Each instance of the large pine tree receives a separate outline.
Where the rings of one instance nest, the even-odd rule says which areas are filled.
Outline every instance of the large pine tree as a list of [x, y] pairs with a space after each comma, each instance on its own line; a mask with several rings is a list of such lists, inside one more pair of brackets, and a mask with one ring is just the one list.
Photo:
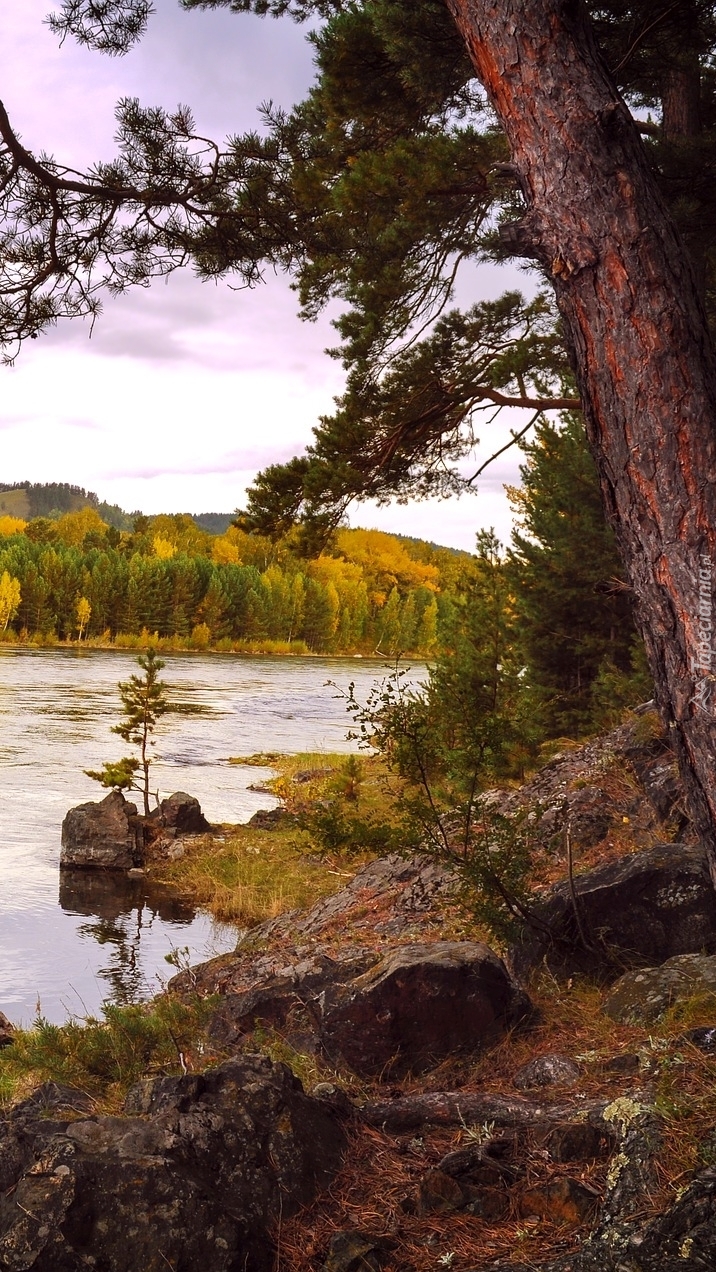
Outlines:
[[[607, 509], [635, 597], [661, 708], [680, 759], [692, 816], [716, 858], [716, 760], [700, 608], [714, 609], [702, 591], [716, 548], [716, 368], [703, 305], [712, 264], [707, 181], [676, 190], [669, 177], [690, 152], [712, 165], [714, 5], [695, 1], [592, 5], [611, 64], [629, 98], [659, 108], [658, 154], [650, 156], [595, 42], [595, 29], [581, 0], [372, 0], [345, 8], [328, 0], [184, 0], [194, 4], [329, 18], [316, 41], [319, 80], [308, 102], [288, 118], [275, 118], [271, 139], [240, 138], [222, 152], [197, 139], [188, 112], [145, 111], [126, 102], [120, 112], [121, 156], [84, 178], [27, 154], [0, 107], [4, 265], [2, 332], [10, 343], [31, 335], [59, 315], [95, 311], [100, 287], [120, 288], [193, 259], [207, 276], [233, 270], [253, 282], [265, 260], [297, 269], [307, 312], [338, 294], [348, 306], [340, 327], [350, 371], [349, 394], [371, 406], [389, 355], [446, 304], [455, 263], [488, 252], [490, 228], [502, 217], [500, 250], [534, 261], [554, 293]], [[310, 459], [286, 473], [276, 511], [340, 508], [355, 493], [390, 493], [427, 475], [449, 487], [451, 462], [469, 443], [476, 408], [513, 402], [539, 410], [559, 386], [554, 370], [510, 354], [531, 331], [530, 315], [517, 313], [503, 345], [507, 369], [485, 332], [427, 359], [402, 412], [351, 409], [341, 427], [324, 425]], [[65, 0], [58, 23], [95, 47], [127, 48], [150, 11], [144, 0]], [[479, 379], [463, 393], [461, 372], [472, 357], [484, 366]], [[691, 240], [695, 262], [687, 254], [666, 206], [669, 201]]]

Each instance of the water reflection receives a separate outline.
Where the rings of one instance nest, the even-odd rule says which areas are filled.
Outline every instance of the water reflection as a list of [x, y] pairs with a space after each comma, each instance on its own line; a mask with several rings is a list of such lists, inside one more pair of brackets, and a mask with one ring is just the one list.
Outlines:
[[[35, 650], [0, 648], [0, 880], [0, 1009], [16, 1022], [32, 1020], [38, 1001], [46, 1019], [61, 1022], [70, 1013], [95, 1015], [108, 997], [126, 1001], [151, 995], [173, 973], [164, 960], [172, 950], [188, 948], [195, 963], [233, 947], [236, 929], [219, 924], [147, 879], [114, 879], [92, 872], [67, 872], [58, 884], [60, 826], [68, 807], [98, 797], [98, 788], [83, 772], [120, 753], [111, 731], [119, 710], [117, 683], [135, 671], [135, 655], [118, 651]], [[266, 751], [347, 751], [345, 706], [326, 682], [356, 683], [358, 697], [366, 698], [382, 665], [317, 659], [278, 660], [207, 655], [168, 655], [163, 677], [182, 708], [161, 733], [155, 778], [163, 796], [180, 789], [195, 794], [210, 822], [239, 822], [274, 804], [273, 797], [252, 788], [266, 779], [266, 769], [229, 765], [228, 757]]]
[[177, 895], [175, 891], [146, 877], [129, 877], [118, 872], [104, 872], [64, 868], [60, 873], [59, 902], [63, 911], [74, 916], [90, 916], [97, 921], [78, 924], [77, 933], [80, 938], [92, 938], [102, 949], [103, 959], [95, 974], [107, 987], [106, 998], [123, 1005], [139, 1002], [146, 997], [147, 988], [145, 972], [140, 957], [143, 942], [157, 919], [176, 928], [193, 924], [197, 908]]
[[63, 910], [74, 915], [91, 915], [110, 922], [131, 916], [132, 912], [146, 910], [152, 919], [156, 917], [174, 924], [192, 923], [197, 909], [169, 887], [153, 881], [150, 876], [130, 877], [121, 872], [74, 869], [64, 869], [59, 872], [59, 903]]

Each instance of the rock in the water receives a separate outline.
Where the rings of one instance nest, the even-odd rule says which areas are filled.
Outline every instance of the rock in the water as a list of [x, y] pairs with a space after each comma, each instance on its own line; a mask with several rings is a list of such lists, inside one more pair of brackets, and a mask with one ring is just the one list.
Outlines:
[[514, 1076], [513, 1084], [517, 1090], [532, 1090], [547, 1087], [571, 1087], [580, 1079], [580, 1070], [577, 1064], [569, 1058], [558, 1054], [548, 1054], [536, 1058], [521, 1067]]
[[582, 932], [576, 917], [570, 887], [565, 882], [554, 887], [533, 907], [539, 921], [551, 930], [551, 940], [541, 932], [528, 934], [511, 952], [510, 961], [518, 976], [523, 976], [545, 959], [554, 972], [567, 976], [584, 973], [615, 977], [619, 968], [649, 966], [681, 954], [716, 951], [716, 894], [709, 873], [704, 849], [667, 844], [611, 862], [574, 878], [574, 886]]
[[716, 956], [689, 954], [670, 958], [660, 966], [628, 972], [617, 981], [604, 1005], [605, 1014], [618, 1021], [637, 1020], [647, 1023], [655, 1021], [675, 1003], [688, 998], [710, 994], [716, 996]]
[[184, 792], [176, 792], [161, 802], [157, 811], [151, 816], [161, 823], [163, 834], [170, 830], [176, 836], [188, 834], [201, 834], [211, 831], [211, 825], [204, 816], [198, 800]]
[[512, 979], [501, 959], [482, 943], [440, 942], [429, 945], [417, 944], [397, 947], [361, 976], [349, 983], [325, 990], [322, 1005], [321, 1041], [327, 1056], [340, 1058], [359, 1075], [371, 1076], [425, 1071], [455, 1052], [477, 1049], [495, 1040], [507, 1028], [524, 1018], [530, 1010], [529, 1000]]
[[125, 870], [140, 864], [144, 843], [144, 830], [135, 805], [128, 802], [120, 792], [112, 791], [101, 802], [89, 802], [70, 809], [62, 823], [61, 854], [60, 863], [61, 867], [119, 869]]
[[73, 1110], [53, 1109], [49, 1119], [32, 1099], [0, 1121], [0, 1267], [45, 1272], [80, 1272], [92, 1267], [128, 1272], [172, 1267], [176, 1272], [271, 1272], [276, 1262], [272, 1234], [278, 1222], [312, 1200], [317, 1190], [326, 1187], [339, 1166], [345, 1143], [343, 1132], [324, 1105], [305, 1096], [298, 1080], [285, 1067], [258, 1056], [244, 1056], [199, 1076], [155, 1079], [138, 1085], [128, 1096], [125, 1117], [80, 1116]]

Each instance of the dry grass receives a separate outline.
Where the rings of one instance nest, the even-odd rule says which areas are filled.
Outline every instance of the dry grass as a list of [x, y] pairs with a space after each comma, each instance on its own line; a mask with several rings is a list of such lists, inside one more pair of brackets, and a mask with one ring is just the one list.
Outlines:
[[155, 866], [154, 873], [156, 877], [177, 887], [182, 893], [211, 912], [217, 919], [250, 927], [290, 910], [309, 907], [322, 898], [344, 887], [354, 873], [337, 862], [320, 860], [312, 854], [312, 847], [308, 835], [295, 829], [278, 829], [266, 831], [240, 826], [229, 829], [225, 837], [203, 836], [192, 842], [181, 859]]
[[[682, 1040], [683, 1030], [716, 1020], [716, 1000], [698, 998], [674, 1010], [655, 1027], [616, 1023], [602, 1013], [603, 992], [585, 982], [561, 986], [543, 973], [530, 990], [540, 1018], [532, 1028], [506, 1037], [501, 1044], [474, 1061], [454, 1057], [420, 1081], [406, 1082], [395, 1095], [428, 1090], [471, 1089], [485, 1094], [510, 1092], [516, 1069], [537, 1055], [558, 1052], [579, 1059], [583, 1075], [575, 1090], [541, 1090], [540, 1102], [562, 1104], [612, 1099], [637, 1087], [650, 1089], [663, 1121], [662, 1145], [655, 1166], [659, 1187], [649, 1202], [651, 1214], [660, 1211], [688, 1181], [695, 1168], [716, 1163], [716, 1061]], [[389, 1134], [364, 1126], [354, 1127], [344, 1167], [327, 1194], [282, 1227], [280, 1272], [314, 1272], [324, 1259], [333, 1233], [348, 1227], [389, 1238], [394, 1248], [386, 1267], [404, 1272], [434, 1272], [442, 1257], [452, 1253], [454, 1272], [505, 1259], [536, 1266], [567, 1253], [585, 1234], [586, 1229], [521, 1218], [514, 1200], [507, 1218], [495, 1223], [465, 1213], [418, 1215], [406, 1213], [405, 1201], [415, 1197], [418, 1180], [447, 1152], [467, 1142], [472, 1128], [430, 1130], [414, 1136]], [[609, 1163], [603, 1160], [556, 1165], [537, 1144], [526, 1143], [521, 1161], [525, 1172], [519, 1191], [569, 1175], [601, 1195]], [[640, 1056], [640, 1072], [619, 1075], [604, 1066], [607, 1060], [626, 1055]], [[387, 1091], [375, 1087], [372, 1098], [386, 1098]]]
[[[354, 1229], [387, 1239], [394, 1246], [387, 1267], [405, 1272], [433, 1272], [442, 1265], [458, 1271], [513, 1256], [528, 1265], [564, 1253], [574, 1244], [575, 1229], [540, 1221], [524, 1221], [513, 1206], [506, 1218], [496, 1223], [465, 1213], [417, 1215], [405, 1213], [415, 1195], [419, 1178], [438, 1163], [442, 1156], [465, 1143], [465, 1132], [434, 1131], [413, 1139], [388, 1135], [372, 1128], [362, 1127], [352, 1132], [345, 1166], [327, 1195], [282, 1227], [279, 1272], [313, 1272], [323, 1263], [332, 1235], [342, 1229]], [[544, 1183], [547, 1173], [542, 1157], [527, 1154], [524, 1188]], [[593, 1163], [583, 1173], [583, 1182], [601, 1192], [605, 1163]]]
[[[251, 926], [291, 910], [307, 908], [344, 887], [370, 854], [352, 851], [349, 860], [339, 854], [328, 854], [319, 849], [309, 833], [292, 826], [265, 830], [242, 825], [224, 828], [223, 835], [205, 835], [187, 843], [184, 856], [173, 862], [158, 861], [152, 869], [156, 877], [173, 885], [220, 920]], [[356, 771], [346, 755], [319, 753], [234, 757], [231, 763], [269, 766], [277, 772], [265, 784], [278, 796], [287, 812], [300, 816], [334, 794], [351, 790], [350, 809], [361, 817], [389, 818], [391, 798], [383, 765], [376, 757], [359, 758], [359, 780], [349, 776]], [[316, 773], [310, 781], [294, 782], [296, 773]]]

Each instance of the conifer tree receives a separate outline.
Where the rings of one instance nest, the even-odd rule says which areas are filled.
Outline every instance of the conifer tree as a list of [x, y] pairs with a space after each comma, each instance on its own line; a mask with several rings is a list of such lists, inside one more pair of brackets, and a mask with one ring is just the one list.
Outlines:
[[144, 816], [149, 816], [151, 749], [154, 745], [153, 736], [160, 718], [169, 710], [164, 684], [159, 678], [159, 673], [165, 664], [150, 646], [146, 655], [138, 657], [137, 662], [144, 676], [131, 675], [128, 681], [119, 683], [123, 719], [111, 729], [125, 741], [139, 748], [139, 758], [125, 757], [115, 762], [107, 762], [100, 771], [86, 771], [87, 775], [109, 788], [120, 790], [136, 790], [142, 795]]
[[[120, 104], [119, 158], [82, 176], [54, 160], [28, 154], [0, 105], [2, 333], [10, 358], [20, 342], [63, 316], [97, 313], [97, 289], [120, 290], [193, 260], [206, 277], [233, 271], [246, 283], [257, 281], [264, 263], [295, 269], [307, 315], [337, 296], [347, 307], [338, 324], [351, 377], [339, 419], [324, 422], [309, 456], [277, 469], [258, 484], [251, 514], [289, 523], [307, 509], [324, 530], [355, 496], [447, 490], [462, 484], [454, 462], [472, 446], [475, 412], [487, 406], [582, 407], [603, 493], [639, 610], [660, 707], [679, 758], [691, 816], [708, 846], [716, 880], [716, 778], [713, 717], [698, 709], [698, 560], [711, 554], [716, 534], [716, 370], [703, 303], [711, 286], [715, 218], [708, 211], [713, 195], [715, 5], [702, 0], [681, 3], [458, 0], [381, 0], [345, 5], [335, 0], [184, 0], [186, 7], [215, 6], [326, 19], [314, 37], [319, 81], [305, 103], [289, 115], [271, 114], [272, 136], [235, 138], [222, 150], [198, 137], [188, 111], [143, 110], [135, 101]], [[569, 349], [579, 391], [564, 399], [555, 367], [529, 348], [536, 316], [519, 300], [497, 349], [479, 308], [426, 336], [422, 358], [416, 331], [445, 311], [457, 262], [484, 258], [491, 251], [536, 261], [560, 313], [555, 342]], [[152, 7], [142, 0], [64, 0], [54, 29], [105, 51], [124, 52], [143, 29]], [[605, 54], [630, 103], [657, 107], [656, 149], [650, 154], [605, 62]], [[408, 392], [381, 401], [396, 343]], [[694, 246], [693, 261], [685, 251], [667, 203]], [[688, 152], [694, 157], [688, 183], [673, 180]]]
[[519, 527], [513, 532], [508, 574], [514, 590], [518, 640], [546, 735], [580, 737], [592, 724], [592, 688], [602, 666], [608, 663], [625, 676], [632, 670], [633, 652], [638, 641], [629, 592], [611, 528], [605, 523], [596, 471], [579, 418], [571, 414], [561, 428], [546, 422], [539, 425], [533, 441], [521, 443], [528, 459], [521, 468], [522, 486], [509, 491]]

